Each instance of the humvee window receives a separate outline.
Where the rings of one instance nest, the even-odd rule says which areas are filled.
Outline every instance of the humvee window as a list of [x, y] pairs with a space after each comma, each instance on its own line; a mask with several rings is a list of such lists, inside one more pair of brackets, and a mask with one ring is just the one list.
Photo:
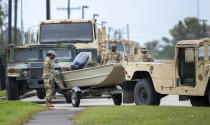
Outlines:
[[204, 61], [204, 46], [200, 46], [199, 48], [199, 52], [198, 59], [200, 61]]
[[[68, 60], [66, 61], [72, 60], [72, 55], [70, 50], [62, 49], [56, 49], [58, 50], [52, 49], [55, 51], [56, 55], [55, 61], [56, 60]], [[47, 52], [50, 50], [46, 50], [45, 49], [44, 54], [45, 59], [47, 55]]]
[[74, 43], [81, 42], [87, 43], [89, 42], [93, 42], [93, 37], [92, 24], [90, 23], [61, 23], [57, 24], [53, 23], [55, 24], [42, 24], [40, 27], [40, 43], [46, 43], [63, 42], [70, 42]]
[[[117, 51], [122, 52], [124, 52], [123, 44], [120, 42], [116, 42], [117, 46]], [[109, 42], [109, 50], [113, 49], [111, 47], [112, 42]]]
[[15, 61], [39, 61], [39, 51], [37, 50], [18, 50], [16, 52], [15, 50], [15, 55], [14, 58], [15, 56]]
[[126, 53], [126, 54], [130, 54], [130, 50], [131, 48], [129, 44], [127, 44], [125, 45]]

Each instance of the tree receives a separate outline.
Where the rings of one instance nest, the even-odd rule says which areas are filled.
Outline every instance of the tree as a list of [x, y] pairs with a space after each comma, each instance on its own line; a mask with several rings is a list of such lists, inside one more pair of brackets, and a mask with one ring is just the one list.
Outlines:
[[159, 48], [159, 41], [158, 40], [155, 40], [148, 42], [144, 45], [146, 45], [148, 50], [154, 51], [158, 52]]

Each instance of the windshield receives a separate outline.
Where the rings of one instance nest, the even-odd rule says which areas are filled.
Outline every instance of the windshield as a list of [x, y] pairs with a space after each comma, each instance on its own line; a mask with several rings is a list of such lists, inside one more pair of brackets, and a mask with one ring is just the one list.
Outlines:
[[[116, 42], [117, 46], [117, 51], [122, 52], [124, 52], [123, 44], [120, 42]], [[109, 42], [109, 50], [113, 49], [111, 47], [112, 42]]]
[[[54, 50], [56, 54], [55, 60], [58, 60], [56, 61], [61, 60], [63, 60], [61, 61], [68, 60], [66, 61], [72, 60], [72, 54], [70, 50], [64, 49], [52, 49], [50, 50]], [[44, 57], [45, 59], [49, 50], [44, 50]]]
[[129, 44], [127, 44], [125, 45], [126, 53], [127, 54], [131, 55], [130, 54], [130, 50], [131, 48]]
[[93, 42], [93, 37], [92, 24], [90, 23], [56, 23], [54, 24], [42, 24], [40, 28], [40, 43], [44, 43], [61, 42], [69, 42], [78, 43], [85, 42]]
[[17, 50], [16, 52], [15, 50], [14, 57], [15, 61], [39, 61], [39, 50]]

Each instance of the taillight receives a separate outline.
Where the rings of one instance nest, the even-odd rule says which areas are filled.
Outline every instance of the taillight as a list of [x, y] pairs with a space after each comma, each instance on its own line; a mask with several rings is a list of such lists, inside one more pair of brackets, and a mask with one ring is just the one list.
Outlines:
[[15, 73], [16, 69], [14, 68], [9, 68], [8, 71], [10, 73]]

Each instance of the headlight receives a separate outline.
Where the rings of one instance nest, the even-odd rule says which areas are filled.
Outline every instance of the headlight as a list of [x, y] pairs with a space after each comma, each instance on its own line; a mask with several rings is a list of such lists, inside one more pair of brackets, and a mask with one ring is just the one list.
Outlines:
[[24, 71], [23, 73], [24, 77], [27, 77], [28, 75], [28, 71]]

